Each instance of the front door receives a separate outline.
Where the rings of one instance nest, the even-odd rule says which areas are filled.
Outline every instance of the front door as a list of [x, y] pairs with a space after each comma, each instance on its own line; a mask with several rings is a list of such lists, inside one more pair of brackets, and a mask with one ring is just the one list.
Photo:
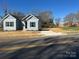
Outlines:
[[25, 22], [25, 28], [27, 28], [27, 22]]

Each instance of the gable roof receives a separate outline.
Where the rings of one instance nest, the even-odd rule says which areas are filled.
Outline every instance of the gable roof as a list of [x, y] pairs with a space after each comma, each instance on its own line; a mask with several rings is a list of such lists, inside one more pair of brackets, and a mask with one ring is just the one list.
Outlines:
[[9, 13], [3, 17], [2, 20], [2, 21], [8, 17], [11, 16], [15, 18], [17, 19], [15, 20], [23, 20], [21, 19], [25, 16], [20, 16], [12, 14], [13, 13]]
[[26, 16], [22, 15], [16, 15], [11, 13], [12, 16], [14, 17], [18, 20], [23, 20], [21, 19]]
[[21, 16], [20, 18], [20, 16], [9, 13], [3, 17], [2, 20], [2, 21], [6, 19], [7, 17], [11, 16], [15, 18], [16, 20], [25, 21], [29, 20], [34, 17], [38, 19], [40, 18], [31, 14], [27, 14], [26, 16]]
[[15, 17], [10, 14], [5, 15], [2, 19], [3, 22], [7, 17], [11, 16], [15, 18]]
[[38, 19], [37, 17], [31, 14], [26, 15], [22, 20], [23, 21], [27, 20], [25, 21], [32, 19], [30, 18], [34, 17]]

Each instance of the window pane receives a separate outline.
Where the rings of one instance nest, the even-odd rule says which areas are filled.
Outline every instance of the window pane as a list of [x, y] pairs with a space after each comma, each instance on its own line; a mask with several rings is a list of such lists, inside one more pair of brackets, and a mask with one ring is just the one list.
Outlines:
[[35, 27], [35, 22], [30, 22], [30, 27]]
[[9, 26], [9, 22], [6, 22], [6, 26]]
[[14, 26], [14, 22], [10, 22], [10, 26]]

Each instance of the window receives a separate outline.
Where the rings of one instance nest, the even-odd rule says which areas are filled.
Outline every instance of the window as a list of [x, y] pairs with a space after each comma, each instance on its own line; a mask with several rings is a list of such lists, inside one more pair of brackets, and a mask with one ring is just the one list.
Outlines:
[[35, 27], [35, 22], [30, 22], [30, 27]]
[[14, 22], [10, 22], [10, 26], [14, 26]]
[[14, 26], [14, 22], [6, 22], [6, 26], [9, 27], [13, 27]]
[[6, 22], [6, 26], [9, 26], [9, 22]]

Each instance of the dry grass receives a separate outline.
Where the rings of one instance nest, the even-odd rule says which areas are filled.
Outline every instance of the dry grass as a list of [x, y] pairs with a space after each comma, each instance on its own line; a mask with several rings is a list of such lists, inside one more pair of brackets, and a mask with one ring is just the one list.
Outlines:
[[66, 33], [70, 32], [79, 33], [79, 30], [73, 30], [75, 31], [71, 30], [65, 30], [61, 28], [51, 28], [48, 30], [51, 30], [55, 32], [62, 32]]
[[55, 32], [61, 32], [65, 31], [61, 28], [52, 28], [48, 29], [51, 30]]
[[32, 38], [41, 37], [40, 32], [38, 31], [11, 31], [9, 32], [0, 32], [0, 39], [1, 37], [0, 41], [2, 39], [21, 39]]

